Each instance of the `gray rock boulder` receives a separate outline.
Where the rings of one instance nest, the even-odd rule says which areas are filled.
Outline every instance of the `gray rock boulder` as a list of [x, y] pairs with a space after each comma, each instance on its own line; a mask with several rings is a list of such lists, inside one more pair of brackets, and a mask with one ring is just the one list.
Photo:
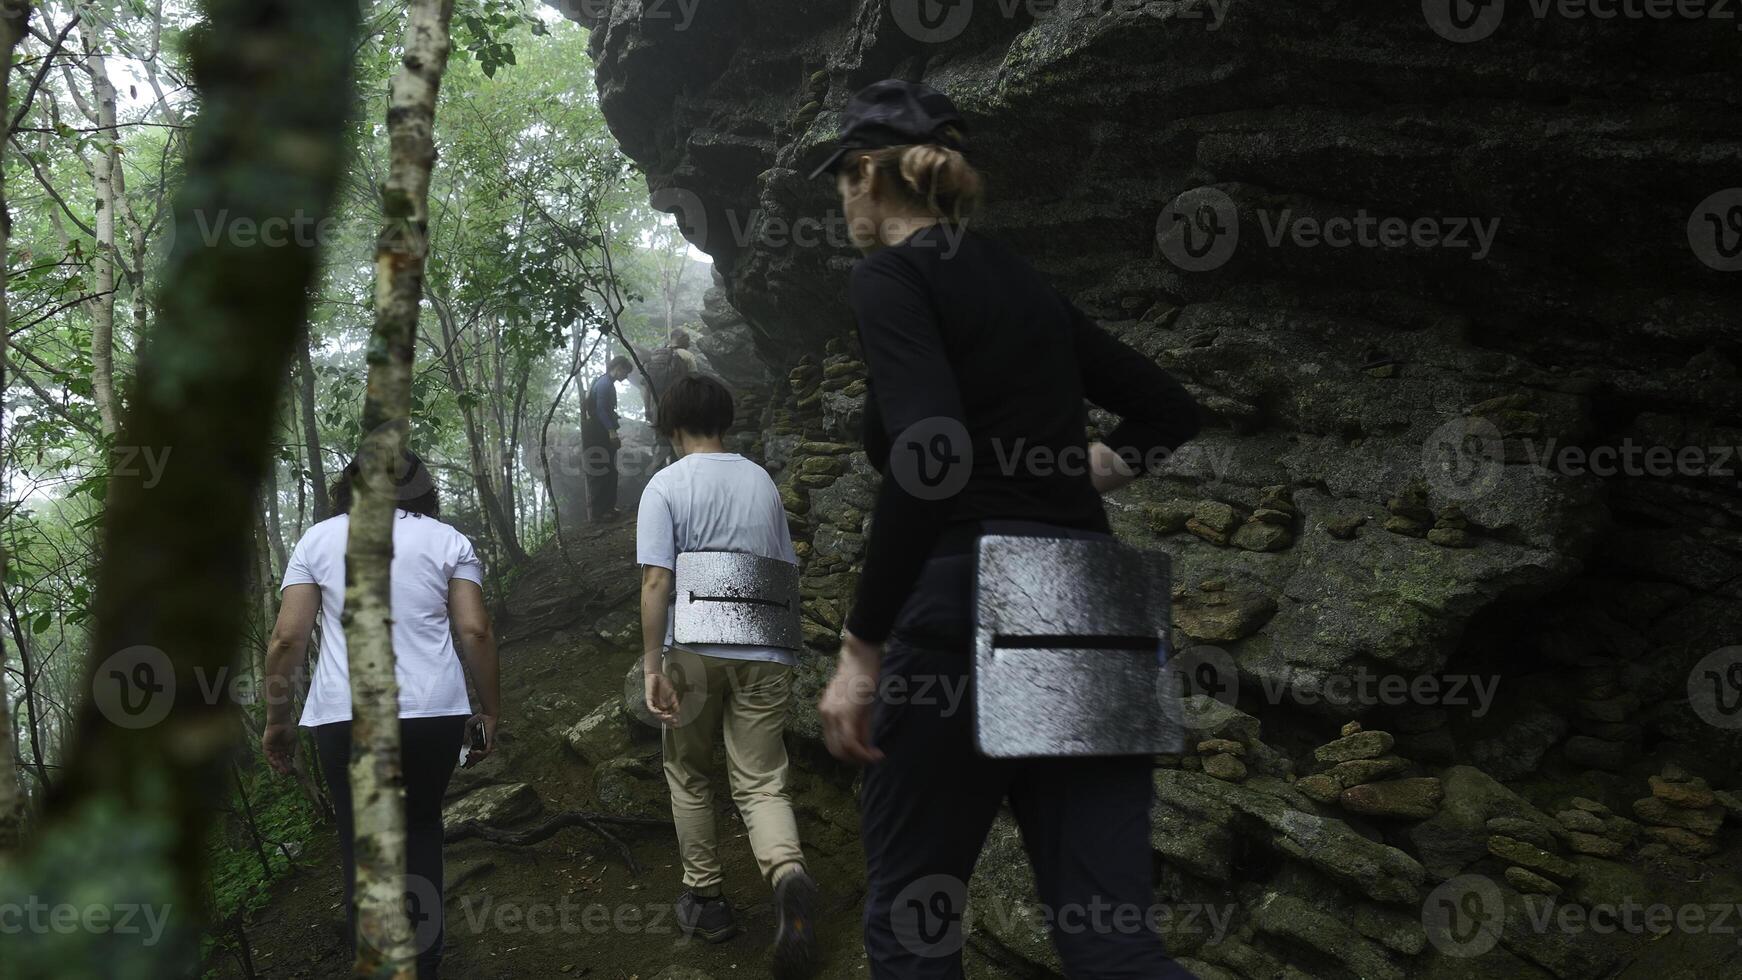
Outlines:
[[472, 792], [447, 806], [443, 814], [444, 823], [450, 827], [461, 823], [475, 822], [491, 826], [506, 826], [531, 818], [541, 812], [543, 804], [536, 790], [526, 782], [486, 786]]
[[1217, 880], [1230, 881], [1234, 840], [1266, 849], [1283, 858], [1298, 861], [1359, 894], [1380, 902], [1407, 903], [1418, 901], [1425, 876], [1422, 866], [1407, 853], [1360, 835], [1341, 820], [1318, 816], [1310, 801], [1278, 781], [1255, 778], [1243, 783], [1228, 783], [1200, 773], [1162, 769], [1155, 773], [1156, 805], [1152, 818], [1152, 845], [1163, 860], [1179, 865], [1182, 871]]

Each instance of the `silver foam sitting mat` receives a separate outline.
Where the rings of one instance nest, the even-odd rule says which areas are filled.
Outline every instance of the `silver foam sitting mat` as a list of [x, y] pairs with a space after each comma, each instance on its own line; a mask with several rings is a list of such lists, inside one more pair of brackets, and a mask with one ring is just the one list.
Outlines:
[[1165, 670], [1170, 622], [1170, 577], [1168, 556], [1112, 542], [991, 535], [980, 538], [976, 586], [977, 620], [974, 677], [977, 745], [984, 755], [995, 757], [1105, 756], [1181, 752], [1185, 746], [1177, 684], [1169, 683]]
[[750, 645], [800, 649], [803, 639], [799, 616], [800, 604], [798, 568], [779, 559], [730, 552], [686, 552], [678, 555], [675, 569], [674, 638], [678, 644], [711, 644]]

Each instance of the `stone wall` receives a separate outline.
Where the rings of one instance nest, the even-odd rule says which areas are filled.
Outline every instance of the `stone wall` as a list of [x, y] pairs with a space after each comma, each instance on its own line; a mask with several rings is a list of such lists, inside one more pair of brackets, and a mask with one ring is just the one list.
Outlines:
[[[1239, 707], [1251, 732], [1174, 761], [1158, 776], [1157, 850], [1183, 902], [1222, 895], [1237, 907], [1236, 937], [1198, 953], [1204, 976], [1272, 976], [1282, 962], [1321, 977], [1430, 974], [1479, 961], [1486, 975], [1597, 976], [1614, 956], [1520, 926], [1520, 903], [1551, 893], [1586, 902], [1651, 888], [1643, 869], [1720, 849], [1723, 807], [1696, 794], [1701, 832], [1674, 824], [1674, 802], [1637, 809], [1649, 775], [1735, 785], [1740, 665], [1724, 648], [1742, 641], [1742, 385], [1738, 384], [1742, 123], [1737, 34], [1727, 19], [1537, 17], [1534, 5], [1486, 5], [1466, 31], [1437, 0], [1382, 9], [1347, 1], [1185, 3], [1091, 0], [1040, 3], [602, 1], [558, 4], [591, 27], [603, 111], [654, 196], [715, 261], [735, 357], [752, 350], [770, 378], [759, 450], [780, 481], [804, 555], [807, 631], [822, 648], [838, 629], [860, 556], [875, 475], [853, 447], [864, 379], [844, 295], [853, 252], [832, 222], [833, 188], [802, 176], [823, 155], [846, 97], [883, 76], [921, 79], [951, 94], [970, 117], [973, 159], [989, 177], [990, 201], [977, 226], [1013, 246], [1093, 316], [1183, 379], [1206, 408], [1211, 426], [1164, 473], [1109, 502], [1119, 533], [1171, 553], [1177, 572], [1176, 640], [1208, 680], [1197, 693]], [[1474, 962], [1418, 935], [1435, 890], [1469, 872], [1494, 886], [1506, 935]], [[1316, 754], [1357, 717], [1386, 747], [1340, 760]], [[1047, 950], [1014, 933], [985, 938], [1016, 958], [1050, 964]]]

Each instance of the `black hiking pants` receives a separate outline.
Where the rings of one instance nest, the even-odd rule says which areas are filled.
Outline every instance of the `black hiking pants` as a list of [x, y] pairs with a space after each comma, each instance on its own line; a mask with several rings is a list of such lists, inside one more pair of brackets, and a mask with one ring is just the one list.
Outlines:
[[[444, 943], [443, 908], [443, 842], [442, 803], [464, 740], [467, 715], [426, 718], [407, 718], [400, 721], [406, 814], [407, 856], [406, 901], [411, 920], [419, 980], [436, 980]], [[357, 942], [357, 925], [354, 898], [355, 876], [352, 800], [348, 772], [351, 750], [351, 721], [316, 726], [312, 729], [322, 772], [334, 807], [341, 855], [348, 934]]]
[[[1074, 980], [1188, 980], [1193, 976], [1169, 957], [1155, 928], [1149, 812], [1153, 793], [1151, 758], [990, 759], [979, 755], [974, 742], [970, 653], [965, 649], [924, 649], [893, 638], [884, 651], [880, 691], [904, 693], [879, 697], [874, 709], [873, 743], [886, 757], [866, 770], [861, 794], [862, 838], [868, 860], [868, 886], [864, 912], [865, 944], [874, 980], [961, 979], [962, 917], [967, 884], [1000, 806], [1008, 799], [1021, 833], [1064, 972]], [[1010, 909], [976, 910], [983, 915], [1010, 914]]]
[[589, 415], [583, 419], [582, 429], [583, 459], [587, 490], [589, 514], [592, 520], [597, 521], [607, 518], [616, 507], [619, 475], [616, 453], [610, 441], [610, 433], [600, 421]]

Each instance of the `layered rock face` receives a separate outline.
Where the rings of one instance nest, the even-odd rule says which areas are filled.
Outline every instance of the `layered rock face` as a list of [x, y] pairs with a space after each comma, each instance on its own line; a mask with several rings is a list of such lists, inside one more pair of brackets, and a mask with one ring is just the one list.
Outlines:
[[[717, 262], [709, 357], [769, 382], [757, 449], [779, 477], [806, 560], [807, 629], [821, 648], [839, 627], [860, 556], [875, 474], [853, 447], [864, 382], [844, 290], [852, 259], [831, 185], [802, 177], [825, 154], [843, 103], [861, 85], [894, 75], [946, 90], [970, 118], [971, 158], [989, 178], [989, 201], [975, 227], [1012, 245], [1091, 315], [1184, 380], [1205, 407], [1208, 429], [1153, 478], [1108, 502], [1120, 535], [1170, 552], [1176, 569], [1176, 636], [1193, 691], [1262, 720], [1265, 730], [1174, 762], [1159, 780], [1158, 828], [1216, 824], [1193, 849], [1157, 844], [1185, 896], [1223, 895], [1238, 908], [1230, 952], [1204, 956], [1205, 975], [1260, 976], [1285, 961], [1325, 976], [1414, 974], [1414, 957], [1461, 960], [1392, 921], [1421, 915], [1436, 887], [1472, 870], [1491, 884], [1506, 934], [1481, 954], [1487, 975], [1592, 975], [1602, 957], [1534, 928], [1523, 898], [1636, 889], [1593, 865], [1708, 853], [1725, 839], [1674, 823], [1674, 803], [1653, 804], [1650, 834], [1617, 826], [1665, 762], [1733, 787], [1742, 687], [1741, 456], [1742, 102], [1734, 22], [1683, 9], [1599, 16], [1583, 6], [1220, 2], [920, 0], [654, 2], [567, 0], [554, 4], [592, 28], [598, 88], [612, 130], [647, 173], [651, 194]], [[1333, 761], [1312, 752], [1357, 716], [1396, 745]], [[1321, 842], [1342, 841], [1367, 877], [1353, 881], [1322, 861]], [[1019, 935], [990, 939], [1021, 960], [1047, 957]]]

